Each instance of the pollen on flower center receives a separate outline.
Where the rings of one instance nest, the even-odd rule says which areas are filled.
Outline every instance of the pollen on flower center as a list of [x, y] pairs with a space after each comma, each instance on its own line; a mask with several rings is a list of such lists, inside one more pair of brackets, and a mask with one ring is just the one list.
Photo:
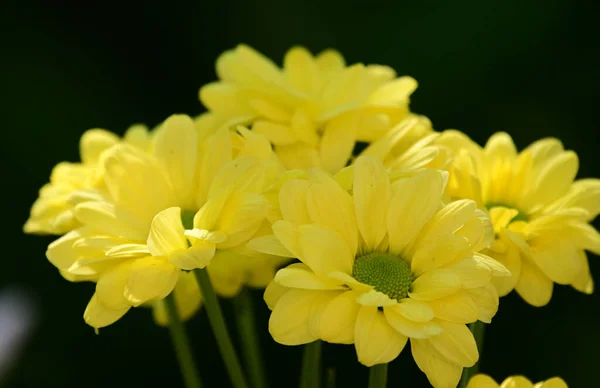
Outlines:
[[182, 210], [181, 213], [181, 220], [184, 227], [184, 229], [188, 230], [193, 229], [193, 222], [196, 212], [194, 211]]
[[406, 297], [409, 291], [413, 278], [410, 266], [405, 260], [398, 256], [387, 253], [373, 252], [356, 258], [353, 267], [352, 274], [354, 278], [362, 283], [373, 286], [375, 290], [384, 293], [392, 299], [399, 300]]

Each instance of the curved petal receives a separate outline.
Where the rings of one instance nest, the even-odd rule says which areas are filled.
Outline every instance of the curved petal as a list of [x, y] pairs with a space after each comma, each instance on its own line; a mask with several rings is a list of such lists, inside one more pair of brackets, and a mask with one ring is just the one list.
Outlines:
[[97, 329], [103, 327], [107, 326], [115, 322], [123, 316], [129, 310], [131, 306], [127, 306], [120, 309], [110, 309], [101, 304], [94, 293], [88, 304], [84, 313], [84, 319], [87, 324]]
[[361, 307], [356, 301], [356, 293], [352, 291], [348, 291], [337, 296], [328, 303], [324, 310], [320, 320], [320, 335], [323, 340], [331, 343], [348, 344], [354, 343], [354, 338], [355, 326], [358, 313]]
[[335, 271], [340, 271], [346, 273], [351, 273], [354, 258], [352, 253], [346, 242], [335, 232], [315, 225], [303, 225], [298, 228], [298, 240], [302, 254], [301, 260], [313, 270], [317, 276], [326, 277], [328, 273]]
[[388, 306], [384, 307], [384, 314], [386, 319], [390, 326], [394, 328], [398, 332], [410, 338], [418, 338], [420, 339], [427, 338], [441, 334], [442, 330], [440, 326], [435, 322], [415, 322], [403, 316], [398, 308], [399, 304], [394, 306]]
[[526, 260], [522, 260], [521, 271], [520, 276], [515, 288], [518, 294], [528, 303], [534, 306], [539, 307], [546, 305], [551, 300], [553, 289], [553, 282], [536, 266]]
[[532, 257], [534, 262], [548, 278], [557, 283], [562, 284], [568, 284], [572, 283], [577, 275], [581, 270], [581, 261], [579, 260], [578, 249], [570, 243], [560, 242], [542, 249], [533, 251]]
[[285, 220], [298, 224], [307, 224], [311, 223], [310, 217], [306, 205], [306, 196], [309, 186], [309, 181], [298, 179], [292, 179], [282, 184], [279, 194], [279, 202], [282, 215]]
[[129, 271], [133, 262], [130, 260], [114, 267], [107, 271], [106, 271], [100, 276], [96, 285], [96, 291], [95, 296], [102, 305], [109, 309], [120, 310], [131, 306], [131, 304], [124, 296], [124, 292], [129, 275]]
[[437, 269], [425, 273], [419, 277], [413, 282], [409, 296], [417, 300], [432, 300], [442, 298], [453, 294], [460, 289], [460, 279], [455, 272], [447, 269]]
[[487, 323], [491, 323], [492, 319], [498, 310], [499, 300], [498, 293], [493, 284], [487, 284], [486, 286], [476, 289], [466, 290], [466, 291], [477, 306], [479, 314], [477, 319], [482, 322]]
[[165, 257], [145, 257], [147, 258], [138, 259], [133, 262], [129, 272], [129, 278], [124, 293], [125, 297], [135, 306], [139, 306], [141, 304], [156, 298], [161, 299], [167, 296], [173, 289], [178, 279], [180, 270], [168, 262]]
[[276, 272], [274, 280], [281, 285], [289, 288], [312, 289], [330, 290], [345, 289], [346, 287], [339, 282], [318, 277], [306, 264], [300, 263], [294, 263]]
[[466, 291], [461, 290], [456, 293], [447, 297], [429, 302], [429, 304], [434, 312], [437, 319], [460, 324], [465, 324], [477, 321], [479, 316], [479, 310], [477, 304]]
[[471, 332], [466, 325], [462, 324], [448, 323], [440, 323], [443, 331], [440, 335], [432, 337], [428, 339], [429, 344], [441, 355], [450, 361], [458, 365], [465, 367], [469, 367], [475, 364], [479, 358], [477, 346], [474, 338]]
[[428, 322], [434, 318], [434, 313], [429, 304], [411, 299], [410, 298], [406, 298], [399, 301], [398, 305], [394, 308], [397, 312], [406, 318], [412, 321], [417, 322]]
[[470, 379], [468, 383], [467, 388], [499, 388], [499, 386], [490, 376], [482, 374], [479, 374], [474, 376]]
[[364, 241], [366, 251], [374, 250], [381, 242], [384, 238], [387, 232], [386, 223], [387, 215], [391, 193], [391, 188], [388, 175], [382, 163], [374, 157], [364, 156], [358, 158], [354, 164], [354, 174], [353, 193], [355, 212], [359, 230]]
[[462, 367], [457, 365], [442, 357], [434, 350], [431, 347], [427, 340], [411, 339], [411, 349], [413, 357], [419, 369], [425, 373], [432, 386], [436, 388], [453, 388], [457, 386], [461, 377]]
[[181, 219], [181, 209], [178, 207], [172, 207], [158, 213], [153, 219], [147, 241], [147, 245], [150, 252], [153, 256], [167, 256], [172, 252], [183, 249], [186, 249], [188, 245]]
[[355, 339], [355, 346], [359, 362], [369, 367], [377, 364], [388, 363], [395, 359], [400, 353], [406, 344], [408, 338], [394, 330], [389, 324], [382, 313], [378, 311], [377, 307], [371, 306], [362, 306], [359, 311], [357, 316], [354, 335]]
[[263, 298], [269, 309], [273, 310], [275, 306], [279, 300], [289, 289], [289, 288], [283, 286], [273, 281], [271, 281], [267, 286], [263, 295]]
[[288, 250], [279, 240], [275, 235], [267, 235], [263, 236], [257, 237], [251, 240], [247, 245], [248, 248], [255, 251], [267, 254], [284, 257], [292, 258], [296, 256]]

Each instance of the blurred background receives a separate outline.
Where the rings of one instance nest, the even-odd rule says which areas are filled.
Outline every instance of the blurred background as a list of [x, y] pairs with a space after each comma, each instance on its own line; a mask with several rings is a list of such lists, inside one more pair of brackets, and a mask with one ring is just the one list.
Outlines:
[[[23, 235], [21, 228], [40, 187], [47, 181], [52, 166], [61, 161], [78, 161], [78, 139], [85, 129], [101, 126], [121, 134], [131, 124], [139, 122], [154, 126], [172, 113], [199, 114], [202, 110], [197, 98], [198, 87], [215, 79], [214, 61], [221, 52], [243, 42], [253, 46], [280, 64], [285, 50], [300, 43], [315, 53], [332, 46], [342, 52], [349, 63], [361, 62], [387, 64], [421, 83], [412, 100], [412, 110], [429, 116], [437, 129], [458, 128], [482, 144], [494, 131], [510, 131], [520, 149], [539, 137], [556, 136], [580, 155], [580, 177], [600, 176], [597, 148], [599, 126], [596, 114], [600, 87], [597, 24], [598, 5], [567, 0], [523, 1], [518, 0], [414, 1], [284, 1], [252, 2], [231, 0], [166, 2], [136, 6], [127, 2], [3, 2], [0, 15], [2, 57], [0, 61], [1, 99], [4, 114], [0, 156], [3, 238], [0, 272], [0, 386], [5, 387], [126, 387], [149, 386], [177, 387], [182, 385], [167, 330], [153, 325], [149, 309], [137, 309], [96, 336], [81, 318], [94, 284], [66, 282], [45, 258], [46, 245], [54, 238]], [[512, 374], [525, 374], [536, 382], [559, 374], [573, 387], [597, 387], [597, 350], [600, 346], [600, 295], [586, 296], [564, 286], [557, 286], [551, 304], [543, 308], [531, 308], [513, 294], [503, 299], [499, 311], [487, 332], [481, 370], [500, 380]], [[277, 346], [267, 335], [267, 311], [259, 290], [254, 295], [272, 387], [294, 387], [299, 371], [301, 348]], [[202, 377], [208, 387], [229, 387], [205, 314], [200, 313], [187, 324]], [[352, 346], [325, 345], [324, 367], [336, 370], [337, 387], [366, 387], [367, 369], [358, 365]], [[426, 381], [406, 351], [390, 366], [390, 387], [427, 387]], [[591, 270], [600, 281], [600, 262], [591, 256]], [[232, 306], [223, 302], [228, 315]]]

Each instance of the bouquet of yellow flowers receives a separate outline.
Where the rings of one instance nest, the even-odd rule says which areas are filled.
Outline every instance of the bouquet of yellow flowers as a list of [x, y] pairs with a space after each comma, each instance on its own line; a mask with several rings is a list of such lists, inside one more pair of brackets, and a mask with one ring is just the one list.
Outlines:
[[[267, 379], [257, 339], [249, 288], [264, 289], [264, 301], [271, 311], [267, 329], [275, 342], [289, 346], [304, 345], [300, 388], [318, 387], [322, 384], [321, 351], [324, 342], [354, 345], [357, 361], [370, 368], [368, 387], [379, 388], [387, 385], [387, 365], [403, 352], [409, 352], [433, 387], [498, 388], [498, 384], [486, 375], [477, 374], [485, 329], [498, 310], [499, 298], [514, 290], [532, 307], [549, 304], [555, 282], [589, 294], [594, 290], [585, 251], [600, 254], [600, 233], [589, 224], [600, 211], [600, 179], [575, 179], [579, 168], [576, 152], [565, 150], [559, 139], [543, 138], [519, 152], [508, 133], [495, 133], [482, 148], [459, 130], [436, 131], [427, 117], [410, 111], [410, 98], [418, 82], [383, 65], [347, 64], [339, 53], [329, 49], [315, 56], [300, 46], [287, 51], [282, 68], [244, 44], [219, 56], [216, 65], [218, 81], [199, 88], [199, 97], [207, 112], [195, 118], [176, 113], [152, 129], [134, 124], [122, 137], [103, 129], [86, 130], [80, 141], [81, 163], [58, 163], [33, 205], [24, 232], [61, 236], [48, 246], [46, 256], [66, 280], [94, 282], [97, 286], [83, 314], [85, 322], [97, 331], [120, 320], [132, 307], [152, 307], [155, 323], [169, 327], [186, 388], [202, 386], [183, 322], [205, 307], [231, 383], [236, 388], [265, 388]], [[234, 298], [243, 358], [237, 356], [217, 297]], [[558, 377], [534, 385], [521, 375], [503, 381], [501, 388], [559, 388], [567, 385]]]

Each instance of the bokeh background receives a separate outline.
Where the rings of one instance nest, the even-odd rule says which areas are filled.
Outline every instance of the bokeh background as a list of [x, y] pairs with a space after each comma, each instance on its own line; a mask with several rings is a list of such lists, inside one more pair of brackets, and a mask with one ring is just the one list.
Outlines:
[[[520, 148], [541, 137], [556, 136], [580, 155], [580, 177], [600, 176], [597, 147], [598, 132], [597, 107], [600, 88], [597, 23], [598, 5], [568, 0], [523, 1], [519, 0], [415, 1], [255, 1], [223, 1], [155, 2], [140, 6], [127, 2], [3, 2], [0, 13], [2, 131], [0, 147], [2, 245], [0, 267], [0, 386], [6, 387], [177, 387], [182, 385], [167, 330], [153, 325], [149, 310], [137, 309], [96, 336], [81, 317], [94, 285], [67, 283], [45, 259], [45, 247], [53, 238], [22, 235], [21, 229], [39, 189], [47, 180], [52, 166], [61, 160], [77, 161], [79, 136], [89, 127], [107, 128], [121, 134], [130, 124], [140, 122], [154, 126], [172, 113], [198, 114], [203, 111], [196, 96], [199, 86], [215, 79], [214, 62], [219, 53], [244, 41], [280, 63], [285, 50], [299, 43], [316, 52], [331, 46], [341, 51], [350, 63], [358, 62], [387, 64], [421, 82], [412, 100], [412, 110], [429, 116], [437, 129], [458, 128], [482, 143], [495, 131], [509, 131]], [[513, 294], [502, 300], [499, 312], [487, 332], [481, 370], [500, 380], [509, 375], [522, 373], [537, 381], [556, 375], [563, 376], [571, 387], [597, 387], [600, 295], [586, 296], [559, 285], [549, 306], [533, 309]], [[254, 295], [262, 330], [261, 337], [272, 387], [295, 387], [302, 349], [276, 345], [266, 334], [267, 311], [257, 290]], [[229, 387], [205, 314], [200, 313], [187, 324], [202, 377], [208, 387]], [[324, 366], [335, 370], [338, 387], [366, 387], [367, 369], [357, 364], [352, 346], [325, 346]], [[427, 387], [427, 383], [406, 350], [390, 367], [390, 387]], [[26, 332], [24, 343], [9, 342], [9, 332]], [[591, 269], [600, 281], [600, 262], [591, 256]], [[232, 306], [223, 302], [228, 315]]]

